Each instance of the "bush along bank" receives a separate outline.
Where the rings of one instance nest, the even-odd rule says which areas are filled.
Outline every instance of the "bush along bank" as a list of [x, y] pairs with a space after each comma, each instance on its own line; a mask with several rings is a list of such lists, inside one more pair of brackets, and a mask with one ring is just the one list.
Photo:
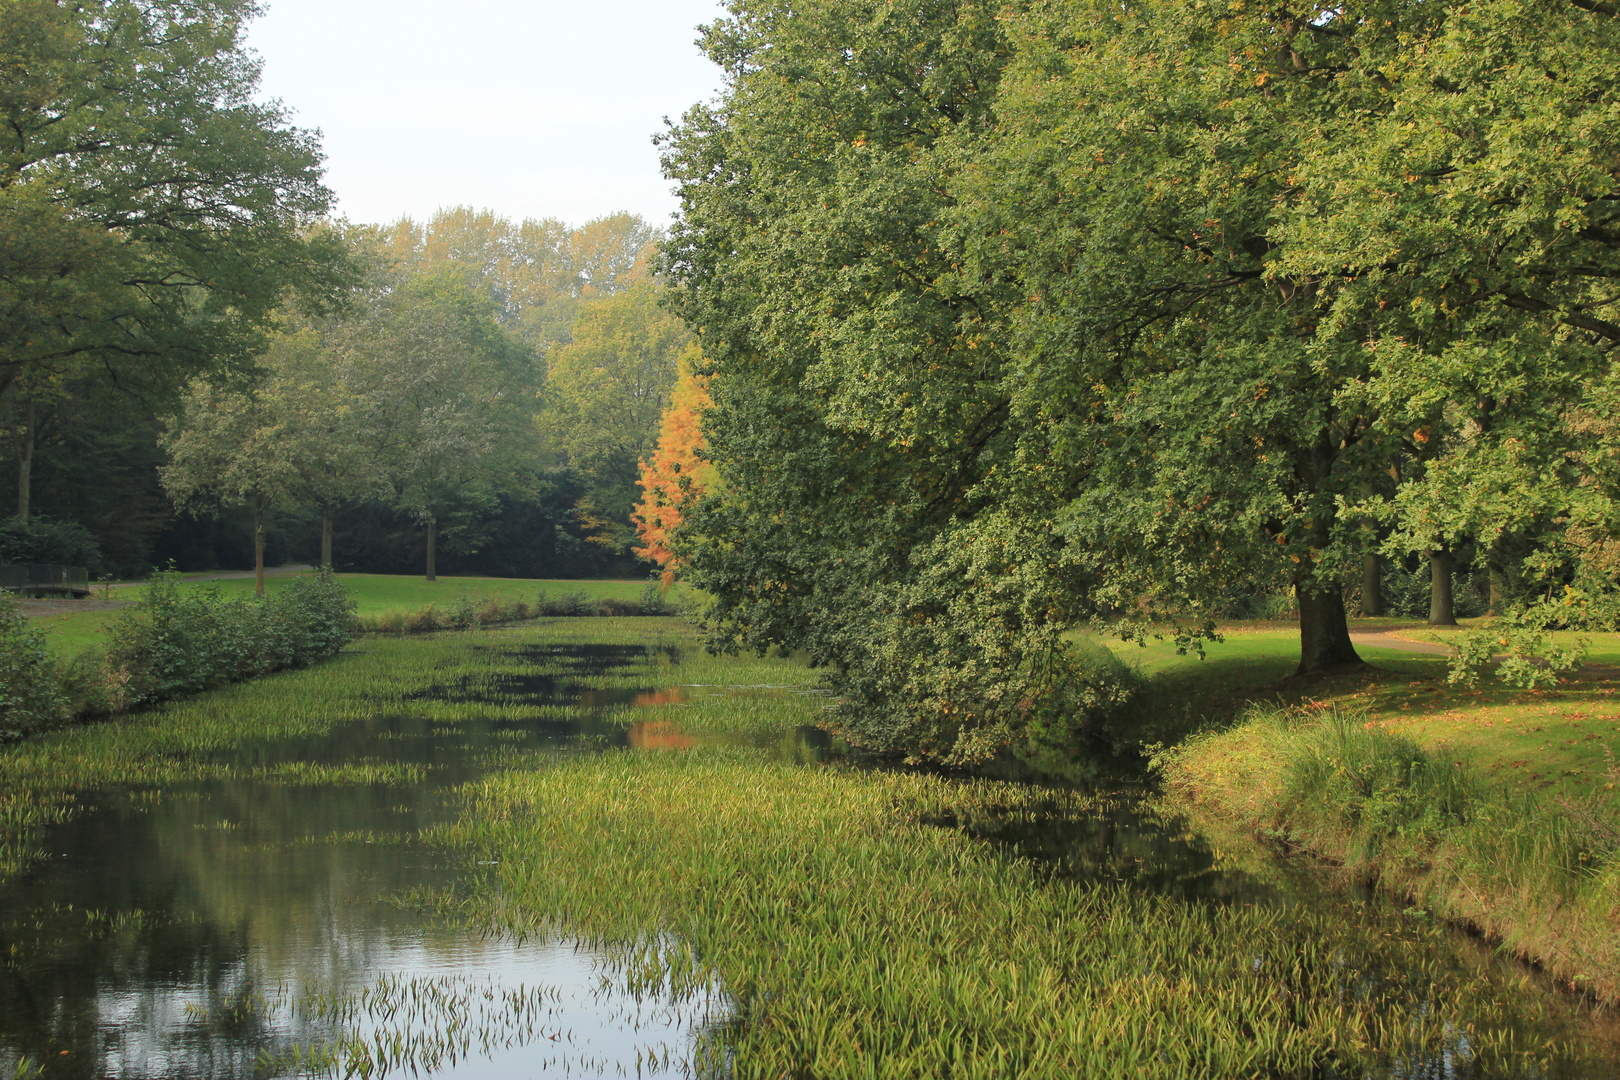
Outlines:
[[216, 590], [183, 586], [177, 574], [159, 574], [146, 589], [143, 598], [111, 624], [108, 648], [58, 664], [51, 656], [40, 633], [28, 626], [12, 600], [0, 600], [0, 739], [20, 737], [77, 719], [118, 713], [280, 670], [305, 666], [339, 651], [358, 632], [353, 603], [332, 573], [322, 572], [298, 579], [272, 595], [226, 599]]
[[544, 617], [657, 616], [680, 614], [682, 609], [663, 592], [656, 583], [649, 583], [638, 599], [592, 598], [581, 589], [552, 596], [542, 589], [534, 601], [504, 599], [499, 594], [477, 598], [465, 593], [443, 608], [434, 603], [412, 611], [389, 611], [360, 617], [360, 628], [367, 633], [403, 634], [472, 629], [527, 621]]
[[1231, 730], [1200, 734], [1153, 758], [1171, 804], [1197, 821], [1242, 828], [1267, 842], [1305, 851], [1445, 919], [1468, 925], [1568, 984], [1612, 1003], [1620, 998], [1620, 771], [1610, 762], [1610, 783], [1579, 799], [1506, 789], [1462, 756], [1430, 750], [1359, 713], [1330, 708], [1255, 707]]

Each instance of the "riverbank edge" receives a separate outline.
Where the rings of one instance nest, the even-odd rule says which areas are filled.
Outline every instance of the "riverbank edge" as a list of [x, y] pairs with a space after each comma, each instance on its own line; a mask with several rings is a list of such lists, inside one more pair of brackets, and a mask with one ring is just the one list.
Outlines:
[[1365, 886], [1427, 912], [1536, 967], [1571, 992], [1611, 1006], [1620, 1002], [1620, 910], [1611, 908], [1606, 916], [1576, 899], [1548, 894], [1527, 884], [1515, 889], [1496, 887], [1447, 856], [1456, 836], [1442, 834], [1437, 841], [1399, 845], [1371, 853], [1357, 849], [1357, 837], [1326, 798], [1286, 805], [1281, 778], [1289, 764], [1264, 737], [1263, 725], [1249, 719], [1227, 730], [1199, 735], [1155, 758], [1153, 767], [1162, 777], [1161, 807], [1208, 837], [1226, 856], [1259, 868], [1279, 858], [1308, 858], [1336, 887]]

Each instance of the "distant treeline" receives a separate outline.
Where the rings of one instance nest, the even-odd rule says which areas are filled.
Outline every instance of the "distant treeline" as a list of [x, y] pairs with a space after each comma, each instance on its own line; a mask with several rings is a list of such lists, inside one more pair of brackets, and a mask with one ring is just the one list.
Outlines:
[[332, 224], [316, 133], [295, 128], [280, 104], [257, 105], [258, 62], [243, 46], [244, 23], [258, 11], [252, 0], [189, 0], [184, 5], [25, 0], [0, 6], [0, 85], [7, 87], [7, 123], [0, 127], [0, 420], [14, 455], [16, 483], [0, 491], [0, 559], [69, 561], [124, 576], [170, 562], [186, 570], [244, 566], [260, 556], [376, 571], [437, 570], [554, 576], [633, 572], [638, 464], [649, 453], [688, 338], [681, 321], [661, 310], [652, 259], [659, 236], [637, 216], [617, 213], [576, 228], [551, 219], [515, 222], [461, 208], [377, 228]]

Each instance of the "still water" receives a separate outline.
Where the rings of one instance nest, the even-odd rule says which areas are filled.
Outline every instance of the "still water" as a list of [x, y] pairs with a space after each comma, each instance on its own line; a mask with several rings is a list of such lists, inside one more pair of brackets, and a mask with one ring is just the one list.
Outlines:
[[[0, 889], [0, 1077], [9, 1078], [25, 1057], [51, 1077], [258, 1077], [326, 1074], [339, 1059], [358, 1075], [421, 1073], [452, 1077], [683, 1074], [696, 1038], [728, 1020], [729, 1004], [721, 990], [676, 1001], [624, 993], [610, 958], [573, 943], [490, 938], [427, 916], [399, 899], [450, 888], [465, 867], [411, 838], [456, 814], [454, 791], [506, 749], [577, 752], [624, 744], [651, 752], [696, 746], [702, 739], [671, 724], [624, 723], [626, 709], [733, 690], [670, 685], [595, 690], [580, 684], [596, 676], [645, 669], [650, 658], [678, 674], [679, 652], [630, 646], [549, 646], [530, 651], [556, 675], [507, 676], [493, 690], [548, 717], [447, 725], [403, 712], [308, 738], [236, 747], [229, 762], [254, 779], [202, 782], [161, 793], [102, 791], [83, 813], [48, 833], [49, 858]], [[1049, 816], [934, 822], [974, 833], [1059, 875], [1119, 881], [1197, 903], [1330, 903], [1378, 933], [1425, 933], [1451, 964], [1493, 969], [1522, 983], [1523, 973], [1460, 934], [1438, 934], [1374, 900], [1315, 892], [1309, 882], [1228, 870], [1201, 839], [1124, 801], [1115, 812], [1074, 814], [1057, 798]], [[1615, 1075], [1590, 1071], [1592, 1060], [1620, 1061], [1603, 1047], [1614, 1029], [1573, 1002], [1541, 987], [1553, 1004], [1533, 1014], [1582, 1047], [1549, 1076]], [[1466, 1060], [1425, 1058], [1390, 1063], [1377, 1076], [1471, 1077]], [[830, 751], [825, 733], [804, 728], [760, 744], [772, 752], [807, 761]], [[353, 783], [299, 783], [308, 766], [351, 766]], [[441, 685], [426, 695], [440, 702], [476, 701], [492, 689]]]

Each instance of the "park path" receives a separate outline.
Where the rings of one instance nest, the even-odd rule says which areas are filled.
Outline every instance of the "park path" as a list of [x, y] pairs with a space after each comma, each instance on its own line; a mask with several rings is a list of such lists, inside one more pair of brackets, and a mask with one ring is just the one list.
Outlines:
[[1388, 632], [1351, 632], [1350, 637], [1353, 644], [1359, 647], [1375, 647], [1428, 655], [1447, 656], [1451, 651], [1444, 645], [1431, 642], [1418, 642], [1400, 638]]
[[[1450, 656], [1450, 649], [1444, 645], [1432, 642], [1419, 642], [1400, 638], [1386, 632], [1352, 632], [1350, 636], [1353, 644], [1359, 647], [1377, 647], [1424, 655]], [[1620, 677], [1620, 668], [1613, 665], [1587, 662], [1580, 665], [1579, 672], [1588, 676], [1605, 679]], [[1503, 659], [1498, 655], [1497, 660]]]

